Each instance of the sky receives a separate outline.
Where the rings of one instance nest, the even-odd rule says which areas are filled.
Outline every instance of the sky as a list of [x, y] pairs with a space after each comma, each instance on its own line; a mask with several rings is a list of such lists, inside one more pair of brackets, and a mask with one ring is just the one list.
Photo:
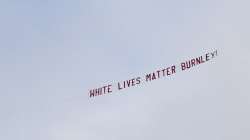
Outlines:
[[[154, 139], [163, 140], [250, 140], [250, 87], [250, 63], [249, 59], [250, 51], [250, 43], [248, 37], [250, 36], [249, 1], [245, 0], [192, 0], [188, 1], [180, 0], [173, 1], [165, 0], [108, 0], [104, 1], [92, 0], [52, 0], [48, 1], [30, 0], [0, 0], [0, 7], [0, 135], [0, 139], [9, 140], [125, 140], [150, 140]], [[218, 50], [218, 57], [210, 61], [186, 71], [179, 72], [172, 76], [109, 94], [89, 99], [89, 90], [95, 88], [140, 76], [153, 71], [194, 58], [214, 50]]]

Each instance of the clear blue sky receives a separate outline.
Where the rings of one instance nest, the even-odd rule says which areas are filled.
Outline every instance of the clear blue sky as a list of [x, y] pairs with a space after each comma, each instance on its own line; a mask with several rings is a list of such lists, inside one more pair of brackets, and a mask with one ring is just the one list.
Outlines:
[[[164, 0], [107, 0], [103, 1], [91, 0], [39, 0], [0, 0], [0, 139], [5, 140], [126, 140], [217, 140], [250, 140], [250, 94], [249, 84], [250, 80], [249, 41], [250, 31], [249, 6], [250, 2], [246, 0], [194, 0], [188, 1], [180, 0], [174, 1]], [[217, 48], [219, 55], [215, 60], [199, 66], [189, 71], [179, 73], [170, 78], [162, 79], [151, 83], [92, 99], [88, 98], [88, 90], [103, 85], [133, 78], [158, 69], [167, 66], [201, 55]]]

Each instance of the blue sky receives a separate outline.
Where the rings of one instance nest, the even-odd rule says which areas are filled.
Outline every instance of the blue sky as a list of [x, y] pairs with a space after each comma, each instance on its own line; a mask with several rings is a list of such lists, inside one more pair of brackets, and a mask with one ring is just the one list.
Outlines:
[[[0, 139], [11, 140], [32, 140], [36, 139], [57, 140], [66, 140], [71, 139], [78, 140], [123, 140], [127, 139], [138, 140], [165, 139], [178, 140], [213, 140], [249, 140], [250, 118], [250, 100], [248, 83], [250, 82], [249, 39], [250, 30], [249, 25], [249, 2], [244, 0], [206, 0], [202, 1], [194, 0], [189, 1], [135, 0], [109, 0], [103, 1], [91, 0], [51, 1], [25, 0], [21, 1], [13, 0], [1, 0], [0, 5], [0, 96]], [[155, 81], [151, 83], [91, 99], [87, 96], [89, 89], [144, 75], [149, 72], [199, 56], [214, 49], [218, 50], [219, 56], [214, 60], [184, 72], [178, 73], [172, 77]]]

